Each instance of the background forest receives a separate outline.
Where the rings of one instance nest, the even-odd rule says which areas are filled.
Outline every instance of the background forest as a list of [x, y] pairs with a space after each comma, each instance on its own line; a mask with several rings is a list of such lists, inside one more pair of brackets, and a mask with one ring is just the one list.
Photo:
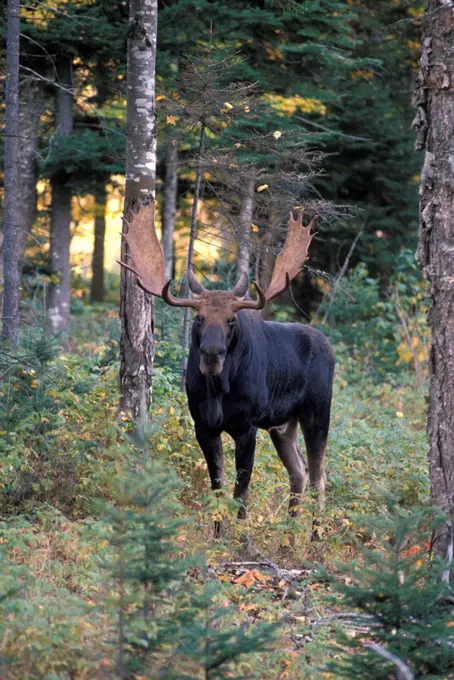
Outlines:
[[[412, 98], [418, 66], [423, 3], [406, 0], [263, 0], [257, 1], [159, 0], [156, 63], [157, 156], [155, 189], [158, 228], [173, 289], [185, 296], [188, 257], [199, 279], [212, 288], [230, 288], [244, 270], [266, 287], [283, 242], [289, 210], [298, 209], [319, 224], [304, 273], [265, 313], [269, 319], [313, 324], [328, 336], [336, 353], [335, 395], [328, 451], [327, 505], [321, 541], [310, 543], [313, 500], [308, 494], [298, 521], [286, 519], [287, 477], [265, 432], [260, 434], [248, 519], [240, 526], [233, 519], [236, 503], [223, 493], [210, 494], [204, 458], [197, 445], [181, 384], [190, 317], [154, 298], [151, 418], [135, 418], [119, 391], [120, 351], [120, 255], [127, 137], [127, 42], [138, 28], [128, 22], [128, 3], [109, 0], [30, 0], [20, 6], [20, 73], [17, 127], [18, 202], [15, 216], [21, 262], [20, 328], [0, 340], [0, 677], [7, 679], [198, 678], [454, 678], [451, 598], [441, 562], [431, 554], [431, 534], [440, 518], [430, 506], [425, 411], [429, 333], [426, 323], [427, 289], [413, 258], [418, 239], [418, 189], [422, 156], [414, 147]], [[229, 518], [226, 535], [216, 542], [212, 535], [213, 519]], [[232, 443], [226, 438], [227, 478], [234, 480]], [[5, 48], [8, 26], [2, 13], [0, 34]]]

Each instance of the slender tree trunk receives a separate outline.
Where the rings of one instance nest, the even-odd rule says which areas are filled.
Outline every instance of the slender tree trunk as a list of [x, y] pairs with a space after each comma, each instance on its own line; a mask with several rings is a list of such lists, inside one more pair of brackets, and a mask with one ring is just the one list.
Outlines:
[[45, 105], [45, 93], [41, 83], [31, 81], [26, 83], [21, 89], [19, 123], [20, 135], [18, 161], [19, 171], [19, 189], [20, 201], [18, 206], [19, 242], [19, 252], [22, 259], [27, 238], [30, 234], [36, 218], [37, 194], [36, 186], [38, 178], [37, 154], [39, 143], [40, 124]]
[[103, 302], [105, 292], [104, 279], [104, 251], [106, 223], [107, 189], [105, 182], [97, 187], [95, 194], [95, 205], [94, 244], [92, 260], [92, 274], [90, 298], [91, 302]]
[[174, 239], [175, 219], [177, 207], [177, 201], [178, 179], [177, 171], [178, 159], [178, 149], [176, 140], [170, 140], [166, 156], [166, 169], [164, 190], [162, 220], [162, 245], [164, 254], [165, 272], [165, 277], [166, 281], [173, 278], [174, 264]]
[[20, 36], [19, 18], [20, 6], [19, 0], [8, 0], [7, 39], [5, 134], [4, 193], [4, 215], [3, 219], [4, 227], [3, 255], [4, 259], [4, 296], [2, 333], [15, 347], [17, 343], [20, 323], [19, 306], [20, 272], [19, 273], [20, 246], [18, 237], [19, 233], [19, 217], [17, 209], [18, 202], [18, 170], [19, 100], [19, 70]]
[[[124, 230], [127, 230], [128, 216], [132, 210], [137, 211], [154, 200], [156, 168], [155, 74], [158, 0], [130, 0], [130, 7], [127, 64], [127, 129], [125, 214]], [[138, 419], [148, 419], [151, 398], [152, 370], [154, 347], [152, 297], [138, 288], [135, 275], [122, 268], [120, 308], [121, 326], [120, 355], [120, 411]], [[127, 249], [125, 241], [122, 246], [122, 261], [127, 261]]]
[[245, 183], [244, 190], [241, 196], [239, 222], [238, 245], [237, 274], [249, 273], [250, 260], [251, 226], [254, 204], [254, 198], [255, 180], [252, 175]]
[[[276, 258], [275, 247], [279, 229], [279, 214], [277, 210], [270, 209], [269, 227], [263, 239], [261, 260], [260, 283], [262, 289], [266, 291], [270, 284]], [[268, 301], [262, 311], [262, 316], [265, 320], [269, 318], [270, 303]]]
[[435, 550], [452, 562], [453, 548], [454, 487], [454, 171], [454, 53], [452, 36], [454, 31], [454, 11], [452, 5], [441, 0], [426, 0], [422, 42], [421, 64], [414, 101], [417, 111], [414, 125], [418, 132], [416, 146], [425, 150], [420, 189], [420, 232], [416, 259], [430, 283], [431, 308], [428, 317], [432, 335], [432, 342], [429, 365], [430, 385], [430, 400], [428, 412], [429, 457], [432, 498], [434, 504], [446, 511], [450, 520], [436, 531]]
[[[48, 294], [48, 317], [50, 325], [53, 331], [63, 331], [67, 328], [69, 320], [71, 296], [70, 265], [71, 191], [66, 174], [60, 174], [52, 178], [51, 185], [52, 194], [50, 248], [50, 266], [52, 278]], [[59, 82], [56, 93], [56, 136], [71, 136], [73, 129], [72, 63], [69, 57], [62, 56], [57, 59], [56, 65]]]
[[[192, 207], [190, 233], [186, 269], [186, 279], [183, 294], [183, 298], [188, 298], [190, 294], [188, 273], [192, 268], [194, 252], [194, 248], [197, 231], [197, 217], [200, 194], [202, 175], [201, 158], [204, 146], [205, 136], [205, 126], [202, 121], [199, 141], [198, 156], [196, 166], [196, 179]], [[191, 309], [186, 307], [184, 311], [183, 330], [183, 349], [186, 350], [189, 346], [190, 325], [191, 317]], [[182, 369], [181, 388], [184, 389], [186, 380], [187, 358], [186, 353], [183, 358]]]

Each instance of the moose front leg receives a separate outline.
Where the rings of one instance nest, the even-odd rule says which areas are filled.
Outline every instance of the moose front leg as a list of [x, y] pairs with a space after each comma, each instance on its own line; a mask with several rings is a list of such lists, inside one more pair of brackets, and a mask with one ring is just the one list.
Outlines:
[[[195, 430], [197, 440], [206, 460], [211, 482], [212, 490], [217, 490], [223, 488], [223, 454], [221, 438], [219, 434], [214, 434], [210, 431], [196, 425]], [[222, 534], [222, 523], [219, 521], [215, 521], [214, 528], [214, 534], [215, 538], [219, 538]]]
[[246, 519], [249, 487], [254, 461], [256, 442], [256, 428], [250, 428], [247, 432], [234, 436], [235, 447], [236, 479], [234, 491], [234, 498], [240, 500], [241, 504], [238, 511], [238, 519]]

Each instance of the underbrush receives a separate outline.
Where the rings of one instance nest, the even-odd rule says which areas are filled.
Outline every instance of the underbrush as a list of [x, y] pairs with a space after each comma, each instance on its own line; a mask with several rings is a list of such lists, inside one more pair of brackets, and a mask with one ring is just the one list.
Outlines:
[[[345, 560], [363, 564], [362, 546], [384, 552], [377, 530], [363, 517], [405, 516], [428, 504], [429, 488], [426, 455], [424, 392], [415, 388], [413, 371], [400, 369], [377, 382], [375, 374], [353, 375], [352, 354], [340, 343], [327, 460], [327, 499], [320, 542], [309, 542], [315, 502], [307, 492], [299, 519], [287, 520], [288, 478], [265, 432], [259, 433], [247, 521], [235, 522], [233, 446], [225, 437], [226, 491], [211, 494], [205, 464], [195, 439], [184, 396], [179, 389], [180, 351], [169, 328], [158, 348], [154, 374], [152, 427], [137, 434], [127, 420], [117, 418], [118, 345], [114, 319], [108, 308], [79, 314], [80, 324], [67, 352], [59, 355], [52, 340], [39, 330], [29, 334], [16, 356], [1, 349], [0, 416], [1, 522], [2, 566], [0, 653], [8, 679], [253, 677], [282, 679], [344, 677], [341, 662], [329, 669], [326, 664], [348, 656], [347, 644], [331, 645], [338, 637], [344, 603], [331, 580], [354, 584], [354, 569]], [[212, 540], [213, 520], [223, 518], [227, 527], [222, 541]], [[423, 545], [412, 524], [406, 545]], [[425, 514], [420, 523], [426, 537], [430, 532], [430, 522]], [[150, 530], [165, 527], [171, 526], [161, 538]], [[423, 587], [422, 572], [413, 587]], [[177, 480], [168, 487], [166, 483], [174, 474]], [[156, 489], [156, 498], [145, 491]]]

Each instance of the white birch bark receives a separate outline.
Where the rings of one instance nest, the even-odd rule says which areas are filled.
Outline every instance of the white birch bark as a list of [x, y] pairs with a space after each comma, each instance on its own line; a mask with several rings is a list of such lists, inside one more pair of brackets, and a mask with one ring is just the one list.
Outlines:
[[[126, 162], [126, 187], [124, 211], [125, 220], [123, 229], [127, 231], [127, 218], [131, 210], [137, 211], [154, 199], [156, 170], [155, 72], [158, 9], [157, 0], [131, 0], [130, 5], [127, 63], [127, 139]], [[151, 400], [152, 368], [154, 348], [152, 297], [144, 292], [137, 286], [136, 277], [122, 268], [120, 311], [121, 323], [120, 358], [120, 411], [136, 420], [148, 418]], [[122, 248], [122, 260], [127, 262], [127, 248], [124, 242]]]

